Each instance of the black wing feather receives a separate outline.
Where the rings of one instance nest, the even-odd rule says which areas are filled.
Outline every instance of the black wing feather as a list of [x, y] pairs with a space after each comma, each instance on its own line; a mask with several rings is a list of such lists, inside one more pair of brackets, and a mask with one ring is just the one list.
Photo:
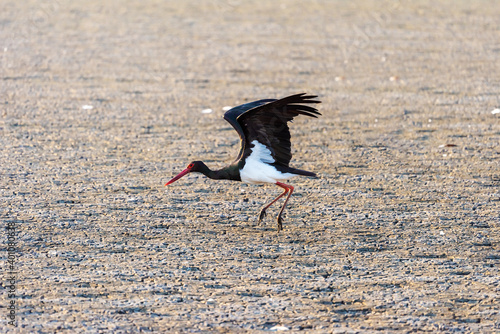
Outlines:
[[241, 148], [237, 160], [250, 154], [252, 146], [251, 143], [255, 140], [268, 147], [277, 165], [288, 166], [292, 156], [291, 153], [290, 132], [287, 123], [293, 120], [294, 117], [301, 115], [312, 117], [316, 117], [321, 115], [315, 108], [302, 104], [304, 103], [320, 103], [320, 101], [313, 100], [316, 96], [303, 93], [286, 97], [282, 99], [276, 100], [269, 99], [252, 102], [233, 108], [225, 113], [224, 117], [236, 130], [240, 136], [241, 140]]
[[235, 161], [239, 161], [243, 155], [245, 144], [245, 133], [241, 125], [238, 121], [237, 118], [242, 114], [257, 107], [270, 102], [277, 101], [274, 99], [264, 99], [244, 104], [230, 109], [223, 115], [224, 119], [230, 123], [240, 136], [240, 151]]

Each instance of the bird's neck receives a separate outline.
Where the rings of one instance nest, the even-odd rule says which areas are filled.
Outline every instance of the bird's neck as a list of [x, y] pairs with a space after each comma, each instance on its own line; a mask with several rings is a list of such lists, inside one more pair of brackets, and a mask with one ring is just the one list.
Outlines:
[[216, 180], [220, 179], [235, 180], [240, 181], [239, 170], [237, 166], [238, 165], [231, 165], [226, 167], [219, 170], [212, 170], [205, 165], [204, 166], [204, 167], [200, 172], [206, 176], [211, 179], [216, 179]]

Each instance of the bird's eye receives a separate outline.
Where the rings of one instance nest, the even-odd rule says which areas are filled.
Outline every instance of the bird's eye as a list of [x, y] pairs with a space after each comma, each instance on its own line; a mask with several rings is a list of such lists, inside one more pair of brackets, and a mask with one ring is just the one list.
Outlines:
[[188, 168], [193, 168], [194, 166], [194, 164], [190, 164], [189, 163]]

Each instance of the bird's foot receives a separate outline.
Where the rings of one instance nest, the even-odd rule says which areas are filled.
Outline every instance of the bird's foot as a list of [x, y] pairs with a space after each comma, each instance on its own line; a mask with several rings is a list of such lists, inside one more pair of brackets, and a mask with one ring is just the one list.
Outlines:
[[260, 213], [258, 222], [261, 223], [264, 218], [265, 218], [266, 214], [266, 210], [264, 209], [262, 209]]
[[283, 220], [280, 214], [278, 217], [278, 231], [279, 233], [282, 229], [283, 231], [283, 226], [282, 224]]

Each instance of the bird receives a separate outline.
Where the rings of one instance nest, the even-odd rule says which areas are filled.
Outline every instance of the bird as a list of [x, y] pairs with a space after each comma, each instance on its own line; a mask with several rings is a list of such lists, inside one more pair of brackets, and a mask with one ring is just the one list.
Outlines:
[[190, 172], [201, 173], [211, 179], [217, 180], [221, 179], [239, 181], [250, 184], [274, 184], [284, 189], [282, 193], [261, 209], [259, 216], [259, 224], [263, 220], [269, 207], [281, 198], [286, 195], [286, 199], [280, 210], [277, 218], [278, 226], [278, 232], [283, 229], [283, 212], [294, 190], [293, 186], [283, 182], [295, 176], [317, 177], [316, 173], [295, 168], [288, 166], [292, 157], [291, 148], [291, 137], [288, 125], [295, 117], [302, 115], [316, 118], [321, 115], [316, 108], [305, 104], [316, 104], [322, 102], [314, 99], [319, 96], [302, 93], [278, 99], [263, 99], [243, 104], [232, 108], [226, 112], [223, 117], [237, 132], [240, 138], [240, 151], [235, 161], [228, 166], [218, 170], [212, 170], [201, 161], [191, 161], [186, 168], [164, 185], [168, 186]]

